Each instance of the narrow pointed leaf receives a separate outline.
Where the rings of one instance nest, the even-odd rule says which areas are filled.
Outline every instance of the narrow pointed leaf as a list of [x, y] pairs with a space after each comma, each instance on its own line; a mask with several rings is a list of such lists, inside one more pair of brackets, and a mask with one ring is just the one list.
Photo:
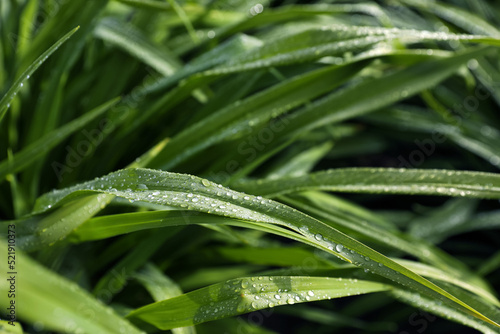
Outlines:
[[297, 177], [286, 177], [270, 180], [245, 181], [238, 184], [234, 188], [250, 193], [274, 197], [278, 195], [309, 190], [322, 190], [342, 192], [386, 194], [431, 195], [493, 199], [500, 199], [500, 175], [493, 173], [462, 171], [405, 169], [383, 168], [346, 168], [319, 172]]
[[65, 35], [34, 61], [21, 75], [14, 83], [2, 98], [0, 101], [0, 123], [3, 118], [5, 114], [10, 106], [10, 102], [23, 86], [24, 84], [43, 63], [63, 44], [80, 28], [76, 27]]
[[154, 325], [163, 330], [184, 326], [193, 325], [277, 306], [356, 295], [387, 290], [389, 287], [380, 283], [350, 279], [322, 277], [266, 276], [258, 276], [231, 280], [204, 288], [170, 299], [145, 306], [134, 311], [127, 315], [129, 319], [138, 318]]

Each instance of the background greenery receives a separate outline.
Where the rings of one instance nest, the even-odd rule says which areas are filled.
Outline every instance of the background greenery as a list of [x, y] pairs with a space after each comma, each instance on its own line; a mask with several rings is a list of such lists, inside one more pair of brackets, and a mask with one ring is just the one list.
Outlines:
[[408, 0], [320, 2], [231, 0], [194, 1], [120, 0], [0, 0], [0, 193], [1, 258], [0, 303], [3, 313], [8, 305], [6, 226], [16, 225], [17, 326], [0, 323], [3, 333], [154, 333], [368, 333], [499, 333], [500, 241], [500, 175], [500, 135], [499, 2], [479, 0], [421, 1]]

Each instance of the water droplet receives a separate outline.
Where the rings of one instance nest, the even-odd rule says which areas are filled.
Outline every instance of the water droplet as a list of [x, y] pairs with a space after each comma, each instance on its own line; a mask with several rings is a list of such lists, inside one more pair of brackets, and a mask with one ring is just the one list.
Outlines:
[[209, 187], [210, 186], [210, 182], [208, 180], [204, 179], [202, 179], [202, 183], [205, 187]]
[[144, 184], [138, 184], [137, 187], [137, 189], [146, 190], [149, 188]]
[[278, 300], [282, 298], [281, 297], [279, 294], [277, 294], [274, 296], [276, 300], [277, 298]]
[[308, 296], [312, 296], [310, 297], [314, 296], [314, 292], [311, 290], [307, 292]]
[[343, 251], [344, 248], [343, 245], [339, 244], [337, 244], [335, 248], [338, 253], [339, 251], [339, 253]]
[[288, 304], [294, 304], [295, 302], [296, 301], [292, 298], [288, 298], [287, 301]]
[[186, 196], [190, 198], [194, 196], [192, 195], [194, 194], [190, 193]]
[[316, 240], [321, 241], [323, 238], [321, 234], [315, 234], [315, 236], [314, 236]]
[[248, 288], [249, 284], [248, 281], [242, 281], [241, 286], [244, 290], [245, 289]]
[[479, 66], [479, 64], [477, 60], [476, 59], [472, 59], [468, 61], [467, 66], [470, 70], [474, 70], [478, 68]]
[[299, 231], [304, 232], [302, 233], [307, 233], [309, 230], [307, 226], [301, 226], [299, 229]]
[[244, 200], [248, 200], [251, 198], [248, 196], [244, 196], [244, 198], [243, 196]]

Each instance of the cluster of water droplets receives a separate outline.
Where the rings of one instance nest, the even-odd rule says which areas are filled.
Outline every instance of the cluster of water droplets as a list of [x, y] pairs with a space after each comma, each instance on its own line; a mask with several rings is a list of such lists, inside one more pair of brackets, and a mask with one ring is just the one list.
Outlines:
[[24, 82], [30, 78], [30, 75], [26, 75], [26, 76], [18, 85], [10, 97], [6, 97], [8, 98], [7, 104], [7, 108], [10, 108], [11, 102], [15, 97], [16, 96], [18, 91], [24, 86]]
[[115, 172], [100, 178], [61, 190], [55, 190], [45, 195], [40, 203], [39, 211], [47, 210], [67, 196], [78, 191], [94, 191], [117, 196], [127, 199], [132, 203], [143, 202], [215, 214], [228, 217], [262, 222], [277, 223], [277, 221], [267, 214], [261, 211], [268, 212], [278, 209], [283, 205], [264, 198], [260, 196], [253, 196], [237, 192], [207, 180], [192, 176], [144, 169], [138, 170], [127, 169]]
[[195, 323], [218, 319], [234, 315], [236, 313], [240, 314], [277, 306], [331, 298], [331, 296], [326, 293], [319, 294], [313, 290], [294, 290], [288, 283], [288, 277], [259, 276], [255, 277], [229, 280], [223, 286], [217, 296], [210, 302], [200, 308], [194, 318]]
[[249, 9], [249, 12], [251, 16], [254, 16], [259, 14], [263, 12], [264, 8], [262, 4], [258, 3], [257, 3]]
[[390, 38], [402, 37], [423, 39], [442, 40], [471, 40], [479, 37], [466, 34], [453, 34], [442, 31], [432, 31], [412, 29], [387, 28], [367, 26], [351, 26], [335, 24], [321, 27], [323, 31], [330, 31], [335, 33], [339, 36], [343, 38], [362, 36], [372, 36], [381, 35]]

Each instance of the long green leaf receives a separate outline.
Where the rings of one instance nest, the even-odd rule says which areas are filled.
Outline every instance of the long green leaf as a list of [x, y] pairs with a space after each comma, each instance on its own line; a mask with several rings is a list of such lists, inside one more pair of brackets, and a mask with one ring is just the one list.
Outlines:
[[75, 132], [79, 130], [92, 121], [117, 104], [120, 98], [116, 98], [96, 108], [63, 126], [48, 133], [39, 139], [23, 149], [8, 160], [0, 162], [0, 181], [8, 174], [20, 171], [30, 166], [30, 164], [44, 156], [48, 152], [57, 145], [62, 142]]
[[277, 202], [233, 191], [203, 179], [192, 176], [145, 169], [126, 169], [98, 179], [45, 195], [36, 202], [35, 212], [40, 213], [48, 210], [50, 206], [60, 205], [78, 198], [96, 193], [102, 193], [118, 196], [134, 201], [143, 201], [156, 204], [172, 206], [245, 220], [267, 225], [281, 225], [301, 234], [315, 246], [340, 258], [387, 278], [412, 288], [419, 292], [440, 300], [489, 323], [499, 325], [459, 299], [425, 279], [354, 239], [319, 221]]
[[254, 311], [283, 305], [335, 298], [387, 290], [389, 287], [380, 283], [350, 279], [340, 279], [325, 277], [259, 276], [231, 280], [204, 288], [170, 299], [142, 307], [130, 313], [127, 317], [131, 319], [137, 318], [152, 324], [161, 329], [165, 330], [177, 327], [192, 325]]
[[11, 99], [12, 100], [23, 86], [24, 84], [43, 63], [65, 42], [80, 28], [76, 27], [65, 35], [34, 61], [21, 75], [14, 83], [0, 101], [0, 122], [10, 106]]
[[424, 195], [431, 195], [493, 199], [500, 199], [500, 174], [490, 173], [465, 171], [381, 168], [345, 168], [313, 173], [296, 177], [286, 177], [269, 180], [245, 181], [233, 186], [237, 189], [254, 194], [270, 196], [310, 190], [320, 190], [361, 193]]

